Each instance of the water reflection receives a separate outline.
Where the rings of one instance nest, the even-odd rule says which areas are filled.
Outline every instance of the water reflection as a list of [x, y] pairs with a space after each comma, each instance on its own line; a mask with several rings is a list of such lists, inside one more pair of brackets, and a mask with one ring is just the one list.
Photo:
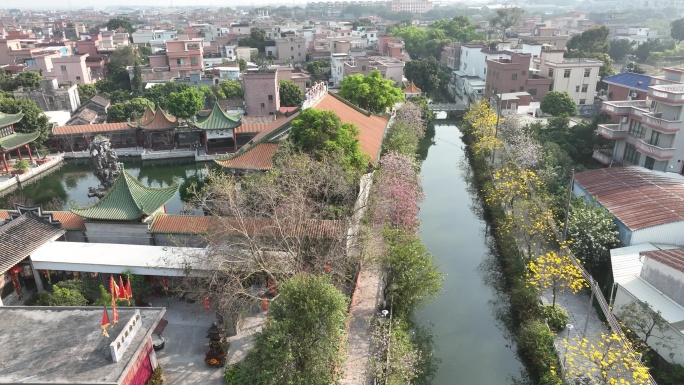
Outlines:
[[503, 280], [496, 259], [490, 252], [486, 223], [482, 219], [482, 210], [476, 192], [471, 186], [472, 173], [466, 159], [461, 135], [453, 121], [437, 121], [432, 132], [428, 131], [424, 143], [430, 143], [429, 147], [420, 149], [426, 158], [422, 165], [421, 174], [426, 198], [421, 207], [421, 236], [429, 250], [435, 257], [445, 275], [444, 290], [440, 297], [428, 304], [416, 314], [416, 322], [422, 325], [434, 325], [430, 329], [434, 339], [435, 358], [441, 361], [434, 374], [434, 378], [426, 380], [425, 384], [494, 385], [507, 385], [514, 382], [523, 384], [527, 379], [524, 369], [517, 356], [516, 348], [508, 327], [508, 299], [500, 284]]

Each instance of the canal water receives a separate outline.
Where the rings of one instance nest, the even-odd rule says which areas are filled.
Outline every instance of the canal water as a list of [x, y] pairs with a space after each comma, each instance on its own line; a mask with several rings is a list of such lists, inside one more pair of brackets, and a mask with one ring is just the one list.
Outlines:
[[[0, 198], [0, 209], [7, 209], [12, 208], [12, 202], [26, 202], [34, 204], [41, 204], [52, 210], [69, 210], [73, 205], [82, 206], [92, 204], [99, 200], [94, 197], [88, 197], [88, 187], [96, 187], [99, 183], [93, 172], [95, 168], [87, 161], [66, 161], [66, 162], [57, 170], [34, 181], [30, 181], [19, 189]], [[128, 160], [124, 158], [119, 158], [124, 165], [124, 169], [147, 186], [156, 187], [165, 187], [175, 183], [181, 185], [190, 183], [195, 180], [203, 178], [207, 171], [207, 167], [214, 163], [197, 163], [193, 161], [152, 161]], [[187, 209], [178, 191], [166, 206], [167, 214], [178, 214]]]
[[516, 347], [506, 327], [508, 315], [508, 305], [506, 297], [498, 288], [501, 278], [496, 259], [490, 250], [485, 221], [481, 217], [481, 210], [476, 193], [469, 181], [470, 170], [459, 130], [453, 121], [437, 120], [434, 125], [434, 133], [429, 131], [419, 154], [423, 161], [421, 171], [425, 199], [421, 206], [420, 217], [422, 222], [421, 236], [428, 249], [435, 257], [445, 277], [442, 291], [439, 297], [417, 312], [415, 319], [418, 324], [430, 330], [435, 351], [436, 370], [431, 385], [502, 385], [528, 383], [524, 368], [517, 355]]

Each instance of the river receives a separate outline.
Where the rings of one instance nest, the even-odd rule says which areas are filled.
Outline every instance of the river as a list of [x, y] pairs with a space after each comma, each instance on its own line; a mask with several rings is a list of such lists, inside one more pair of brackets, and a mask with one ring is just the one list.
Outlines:
[[425, 198], [421, 206], [420, 217], [422, 222], [421, 236], [428, 249], [435, 257], [445, 277], [442, 291], [439, 297], [418, 311], [415, 318], [418, 324], [431, 329], [437, 367], [431, 383], [437, 385], [499, 385], [528, 382], [523, 365], [518, 358], [515, 345], [506, 326], [508, 303], [504, 294], [496, 287], [501, 278], [498, 265], [488, 245], [486, 225], [480, 214], [480, 207], [477, 196], [469, 184], [469, 169], [460, 132], [453, 121], [436, 120], [434, 136], [430, 141], [431, 131], [423, 142], [420, 155], [423, 160], [421, 174]]
[[[96, 187], [99, 183], [93, 172], [93, 167], [88, 161], [67, 161], [57, 170], [36, 180], [31, 181], [15, 191], [0, 198], [0, 209], [13, 207], [11, 202], [26, 202], [45, 205], [48, 209], [57, 210], [69, 210], [73, 205], [82, 206], [95, 203], [99, 199], [88, 197], [88, 187]], [[124, 169], [147, 186], [156, 187], [166, 187], [173, 183], [181, 185], [187, 181], [191, 181], [206, 174], [206, 166], [212, 166], [214, 163], [196, 163], [192, 161], [149, 161], [131, 160], [120, 158], [124, 165]], [[175, 196], [167, 203], [166, 208], [168, 214], [180, 214], [185, 208], [180, 193], [176, 192]]]

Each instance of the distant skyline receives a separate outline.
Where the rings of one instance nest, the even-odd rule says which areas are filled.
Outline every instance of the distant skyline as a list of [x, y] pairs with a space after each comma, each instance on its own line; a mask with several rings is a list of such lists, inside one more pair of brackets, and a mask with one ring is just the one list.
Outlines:
[[[172, 4], [179, 7], [205, 6], [222, 7], [236, 7], [235, 1], [217, 0], [147, 0], [143, 2], [139, 0], [99, 0], [95, 1], [89, 0], [24, 0], [15, 2], [11, 7], [3, 3], [0, 7], [6, 9], [16, 8], [21, 9], [34, 9], [38, 8], [54, 10], [56, 9], [67, 10], [75, 10], [87, 7], [93, 7], [97, 10], [117, 6], [144, 7], [168, 7]], [[308, 2], [322, 1], [326, 2], [339, 0], [260, 0], [241, 0], [238, 5], [245, 6], [276, 5], [304, 5]], [[464, 1], [460, 0], [461, 3], [486, 2], [485, 0], [476, 0]], [[437, 2], [454, 2], [458, 0], [437, 0]], [[378, 1], [376, 0], [355, 0], [358, 1]]]

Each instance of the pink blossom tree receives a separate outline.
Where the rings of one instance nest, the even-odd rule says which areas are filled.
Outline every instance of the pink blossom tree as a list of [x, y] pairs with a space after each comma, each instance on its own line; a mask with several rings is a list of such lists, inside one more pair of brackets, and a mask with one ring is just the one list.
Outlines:
[[393, 152], [389, 152], [380, 159], [380, 168], [377, 175], [374, 197], [373, 221], [377, 224], [384, 224], [392, 228], [397, 228], [406, 234], [415, 235], [419, 229], [420, 223], [418, 218], [419, 204], [424, 197], [419, 179], [417, 166], [413, 157]]
[[397, 111], [395, 117], [395, 122], [402, 122], [412, 127], [414, 133], [419, 140], [425, 135], [425, 129], [427, 125], [426, 121], [422, 117], [422, 108], [417, 104], [410, 102], [405, 102]]

